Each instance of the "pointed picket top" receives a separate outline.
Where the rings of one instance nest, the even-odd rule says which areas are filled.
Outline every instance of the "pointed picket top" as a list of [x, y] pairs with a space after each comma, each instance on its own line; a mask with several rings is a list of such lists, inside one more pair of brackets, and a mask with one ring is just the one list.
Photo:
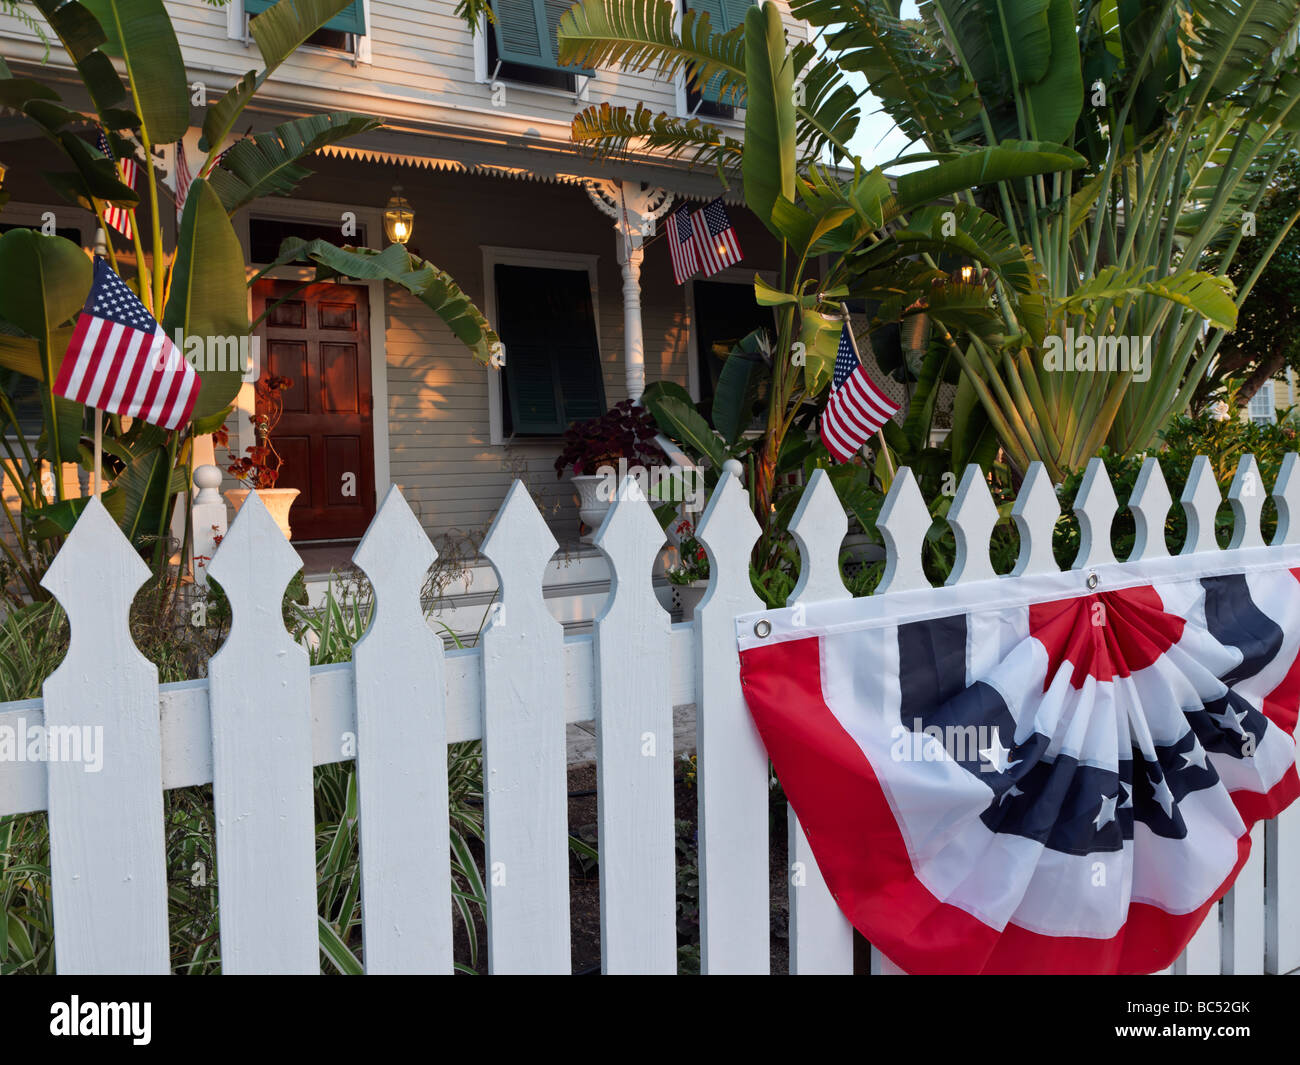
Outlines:
[[[126, 632], [130, 607], [136, 593], [150, 575], [150, 570], [99, 500], [92, 496], [40, 583], [61, 603], [75, 631], [79, 615], [92, 612], [103, 618], [106, 604], [114, 605], [113, 617]], [[92, 640], [82, 646], [93, 647]]]
[[1053, 535], [1056, 523], [1061, 515], [1061, 508], [1051, 478], [1042, 462], [1035, 461], [1030, 464], [1012, 510], [1012, 516], [1020, 538], [1020, 551], [1011, 576], [1060, 571], [1053, 550]]
[[737, 476], [728, 471], [719, 480], [697, 528], [696, 537], [705, 548], [710, 566], [709, 588], [696, 609], [701, 612], [716, 595], [757, 599], [749, 580], [749, 559], [751, 550], [761, 534], [761, 529], [750, 508], [749, 497]]
[[1185, 555], [1218, 550], [1215, 528], [1216, 514], [1223, 500], [1207, 456], [1202, 455], [1195, 458], [1180, 500], [1187, 517], [1187, 528], [1186, 539], [1180, 554]]
[[501, 588], [499, 602], [540, 599], [545, 569], [559, 545], [521, 480], [516, 479], [512, 484], [481, 545], [481, 552], [495, 569]]
[[593, 538], [593, 543], [611, 563], [611, 603], [620, 590], [619, 574], [636, 574], [646, 578], [640, 582], [645, 586], [628, 593], [635, 598], [657, 605], [649, 575], [655, 559], [667, 538], [637, 479], [628, 474], [618, 486], [615, 498]]
[[1285, 456], [1276, 481], [1272, 497], [1276, 505], [1278, 518], [1276, 531], [1272, 542], [1273, 546], [1300, 542], [1300, 455], [1292, 452]]
[[983, 471], [976, 463], [967, 466], [946, 519], [953, 531], [956, 547], [953, 568], [946, 582], [947, 586], [996, 578], [997, 574], [992, 566], [989, 548], [990, 537], [998, 519], [998, 512], [988, 488]]
[[1172, 503], [1172, 497], [1158, 461], [1155, 457], [1147, 457], [1144, 462], [1134, 486], [1128, 505], [1135, 518], [1136, 533], [1133, 547], [1128, 557], [1128, 561], [1164, 557], [1169, 554], [1165, 539], [1165, 526]]
[[787, 600], [788, 606], [800, 601], [817, 601], [849, 598], [850, 594], [842, 581], [839, 564], [840, 549], [848, 530], [848, 518], [826, 470], [818, 468], [813, 473], [788, 528], [800, 550], [801, 564], [798, 582]]
[[1228, 492], [1228, 497], [1234, 520], [1234, 526], [1229, 545], [1230, 549], [1264, 546], [1260, 525], [1260, 519], [1265, 497], [1264, 486], [1254, 456], [1249, 454], [1241, 458]]
[[1074, 511], [1080, 526], [1080, 548], [1071, 568], [1078, 569], [1116, 562], [1111, 539], [1111, 527], [1118, 508], [1118, 503], [1105, 465], [1100, 458], [1093, 458], [1089, 462], [1076, 497]]
[[437, 552], [397, 485], [393, 484], [352, 557], [352, 561], [365, 573], [372, 587], [378, 608], [374, 613], [372, 624], [361, 640], [368, 640], [378, 625], [391, 632], [404, 625], [425, 625], [424, 616], [420, 601], [420, 592], [429, 569], [437, 558]]
[[[256, 492], [250, 492], [239, 510], [208, 568], [209, 576], [217, 580], [232, 604], [232, 626], [241, 624], [239, 610], [241, 606], [270, 611], [274, 617], [280, 617], [283, 596], [288, 583], [302, 567], [302, 562]], [[285, 640], [291, 640], [285, 631]]]
[[902, 467], [898, 471], [883, 504], [876, 525], [886, 545], [886, 567], [875, 594], [933, 587], [924, 572], [922, 562], [922, 545], [931, 524], [930, 514], [910, 468]]

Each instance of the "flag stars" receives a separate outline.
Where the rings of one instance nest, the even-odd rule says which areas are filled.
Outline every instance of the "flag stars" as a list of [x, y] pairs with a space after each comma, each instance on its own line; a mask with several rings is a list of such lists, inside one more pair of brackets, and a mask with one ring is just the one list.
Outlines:
[[1207, 769], [1206, 752], [1199, 742], [1193, 736], [1193, 745], [1190, 751], [1180, 754], [1185, 763], [1179, 768], [1185, 769], [1195, 766], [1200, 769]]
[[1011, 750], [1002, 744], [999, 731], [994, 727], [991, 731], [992, 739], [989, 747], [980, 749], [979, 753], [993, 768], [994, 772], [1001, 773], [1019, 764], [1019, 760], [1013, 761], [1007, 761]]
[[1151, 777], [1148, 778], [1154, 791], [1154, 797], [1164, 811], [1167, 817], [1172, 817], [1174, 801], [1172, 793], [1163, 775], [1159, 780]]
[[1119, 805], [1120, 809], [1133, 808], [1132, 790], [1131, 786], [1124, 781], [1120, 781], [1119, 785], [1123, 792], [1123, 800]]
[[1225, 712], [1221, 714], [1213, 714], [1209, 716], [1223, 728], [1234, 731], [1241, 735], [1245, 736], [1245, 730], [1242, 723], [1247, 716], [1248, 711], [1234, 711], [1230, 705], [1225, 707]]
[[1115, 821], [1116, 801], [1117, 803], [1118, 795], [1102, 798], [1099, 812], [1093, 822], [1096, 829], [1100, 830], [1106, 825]]

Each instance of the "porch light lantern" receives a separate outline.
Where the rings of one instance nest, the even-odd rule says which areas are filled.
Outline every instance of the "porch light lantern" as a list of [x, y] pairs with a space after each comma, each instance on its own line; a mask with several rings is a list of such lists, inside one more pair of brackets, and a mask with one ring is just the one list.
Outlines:
[[394, 184], [393, 191], [386, 205], [383, 216], [385, 232], [390, 242], [404, 245], [409, 241], [413, 228], [414, 212], [409, 202], [401, 195], [402, 187]]

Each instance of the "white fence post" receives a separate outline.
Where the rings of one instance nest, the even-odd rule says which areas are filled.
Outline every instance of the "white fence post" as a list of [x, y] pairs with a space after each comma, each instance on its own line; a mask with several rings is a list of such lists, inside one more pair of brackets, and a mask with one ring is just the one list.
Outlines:
[[1251, 853], [1233, 885], [1222, 899], [1222, 919], [1224, 974], [1239, 975], [1256, 975], [1264, 972], [1265, 921], [1264, 900], [1264, 823], [1257, 823], [1251, 831]]
[[302, 563], [254, 491], [240, 509], [208, 570], [228, 596], [232, 611], [231, 634], [210, 663], [209, 680], [218, 870], [222, 973], [316, 974], [320, 971], [316, 889], [312, 730], [307, 652], [285, 630], [281, 611], [285, 588]]
[[703, 973], [769, 973], [770, 967], [768, 833], [769, 766], [767, 755], [744, 699], [740, 681], [735, 616], [763, 609], [749, 579], [750, 552], [761, 532], [736, 473], [723, 472], [697, 530], [697, 537], [706, 549], [710, 567], [710, 587], [695, 613], [699, 870], [701, 925], [701, 966]]
[[[823, 878], [793, 807], [788, 805], [789, 969], [792, 974], [853, 974], [853, 927], [838, 907]], [[839, 553], [848, 529], [848, 519], [825, 469], [813, 472], [790, 524], [790, 532], [801, 552], [800, 579], [786, 602], [790, 607], [802, 602], [851, 598], [839, 572]]]
[[59, 974], [167, 973], [169, 954], [157, 669], [135, 648], [127, 621], [134, 594], [151, 573], [98, 500], [92, 497], [42, 581], [68, 614], [72, 635], [67, 657], [43, 684], [46, 744], [59, 744], [58, 755], [46, 761], [56, 964]]
[[451, 973], [453, 969], [445, 704], [446, 689], [443, 642], [426, 623], [420, 601], [421, 586], [437, 553], [398, 488], [394, 484], [353, 557], [370, 580], [375, 596], [371, 624], [353, 651], [357, 714], [357, 760], [364, 956], [367, 973]]
[[607, 606], [594, 623], [593, 646], [597, 708], [597, 757], [602, 971], [609, 974], [640, 973], [675, 974], [677, 966], [672, 702], [669, 687], [671, 620], [655, 596], [650, 574], [665, 536], [635, 479], [627, 477], [593, 541], [611, 563], [611, 593]]
[[191, 554], [193, 578], [196, 586], [205, 587], [209, 565], [218, 545], [228, 530], [228, 520], [226, 504], [218, 492], [221, 481], [220, 469], [211, 465], [203, 465], [195, 469], [194, 482], [196, 493], [191, 511], [192, 530], [191, 537]]
[[566, 746], [563, 675], [563, 629], [546, 608], [541, 589], [545, 570], [558, 545], [521, 481], [514, 481], [480, 549], [497, 572], [501, 593], [479, 643], [481, 648], [489, 951], [489, 968], [492, 973], [570, 973]]

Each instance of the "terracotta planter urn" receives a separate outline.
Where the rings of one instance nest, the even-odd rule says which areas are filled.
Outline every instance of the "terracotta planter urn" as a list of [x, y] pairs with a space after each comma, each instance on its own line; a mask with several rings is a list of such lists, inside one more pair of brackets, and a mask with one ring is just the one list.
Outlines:
[[[287, 541], [292, 539], [292, 533], [289, 521], [290, 508], [301, 490], [294, 488], [271, 488], [256, 490]], [[228, 489], [224, 494], [237, 513], [251, 492], [248, 488]]]

